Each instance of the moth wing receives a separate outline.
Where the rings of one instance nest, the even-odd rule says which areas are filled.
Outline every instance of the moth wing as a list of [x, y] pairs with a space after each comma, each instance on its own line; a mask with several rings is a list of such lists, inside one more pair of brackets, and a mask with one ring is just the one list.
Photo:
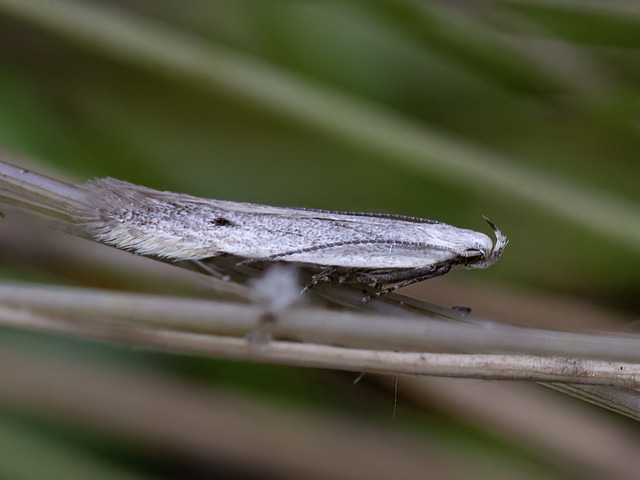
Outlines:
[[396, 268], [400, 269], [415, 268], [420, 268], [453, 261], [457, 256], [455, 252], [441, 247], [419, 244], [407, 244], [392, 242], [382, 242], [360, 241], [351, 243], [335, 244], [330, 244], [313, 248], [306, 251], [284, 252], [279, 255], [273, 255], [271, 259], [275, 260], [355, 268]]

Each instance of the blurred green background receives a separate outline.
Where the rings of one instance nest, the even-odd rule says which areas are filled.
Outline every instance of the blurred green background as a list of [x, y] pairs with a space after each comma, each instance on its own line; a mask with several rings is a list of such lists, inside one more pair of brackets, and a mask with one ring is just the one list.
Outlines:
[[[78, 181], [106, 175], [157, 188], [222, 199], [337, 210], [391, 212], [430, 218], [477, 230], [487, 230], [480, 215], [488, 215], [512, 240], [502, 260], [488, 271], [456, 273], [454, 278], [472, 285], [568, 298], [633, 317], [638, 312], [639, 263], [640, 83], [640, 6], [633, 3], [516, 0], [490, 2], [205, 0], [31, 1], [0, 0], [0, 147], [33, 158]], [[403, 406], [398, 419], [391, 422], [389, 390], [374, 383], [353, 387], [348, 375], [153, 354], [82, 342], [70, 342], [3, 329], [2, 342], [44, 352], [70, 352], [75, 361], [137, 366], [244, 392], [275, 403], [328, 411], [428, 437], [482, 465], [487, 457], [511, 473], [568, 474], [551, 461], [433, 410]], [[10, 405], [0, 411], [0, 437], [18, 438], [16, 458], [47, 450], [52, 464], [89, 469], [77, 477], [97, 478], [97, 472], [111, 472], [104, 477], [270, 478], [267, 473], [239, 469], [235, 461], [220, 459], [219, 470], [182, 457], [169, 461], [150, 447], [124, 446], [97, 428], [80, 429]], [[87, 276], [12, 264], [1, 268], [3, 277], [83, 284]], [[0, 463], [0, 473], [16, 468], [15, 478], [40, 478], [48, 464]]]

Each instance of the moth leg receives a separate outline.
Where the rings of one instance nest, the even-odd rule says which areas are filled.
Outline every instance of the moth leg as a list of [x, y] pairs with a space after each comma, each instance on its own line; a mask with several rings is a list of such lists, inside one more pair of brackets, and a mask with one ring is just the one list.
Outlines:
[[[442, 265], [435, 267], [431, 267], [427, 270], [421, 269], [416, 269], [414, 276], [392, 283], [387, 287], [383, 288], [377, 292], [370, 294], [363, 298], [363, 302], [367, 302], [372, 298], [376, 298], [406, 286], [432, 278], [446, 274], [452, 267], [452, 265]], [[381, 282], [377, 282], [375, 286], [379, 288]], [[382, 282], [382, 285], [389, 283], [390, 282]]]
[[226, 281], [230, 281], [230, 276], [224, 274], [212, 266], [207, 264], [200, 260], [191, 260], [194, 264], [198, 266], [203, 272], [216, 278]]
[[337, 273], [339, 269], [336, 267], [331, 266], [327, 267], [318, 273], [312, 276], [310, 281], [304, 288], [301, 293], [303, 293], [312, 288], [322, 281], [331, 281], [333, 280], [332, 276]]
[[404, 280], [393, 284], [388, 287], [384, 288], [379, 292], [375, 294], [376, 297], [389, 293], [403, 287], [429, 279], [446, 274], [451, 269], [451, 265], [444, 265], [435, 268], [429, 271]]
[[237, 268], [238, 267], [243, 266], [247, 266], [251, 264], [262, 260], [258, 258], [248, 258], [246, 259], [245, 259], [236, 263]]

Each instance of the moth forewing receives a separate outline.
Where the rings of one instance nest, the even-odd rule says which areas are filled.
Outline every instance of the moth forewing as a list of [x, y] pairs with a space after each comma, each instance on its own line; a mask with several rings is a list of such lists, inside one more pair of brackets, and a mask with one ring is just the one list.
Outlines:
[[391, 289], [445, 273], [455, 267], [486, 268], [499, 258], [507, 242], [506, 237], [487, 219], [496, 236], [496, 244], [485, 234], [429, 220], [412, 217], [278, 207], [200, 198], [188, 195], [159, 191], [110, 178], [91, 180], [84, 185], [86, 204], [73, 215], [99, 241], [140, 254], [176, 260], [200, 260], [223, 255], [231, 255], [247, 262], [287, 262], [317, 268], [319, 272], [312, 281], [336, 281]]

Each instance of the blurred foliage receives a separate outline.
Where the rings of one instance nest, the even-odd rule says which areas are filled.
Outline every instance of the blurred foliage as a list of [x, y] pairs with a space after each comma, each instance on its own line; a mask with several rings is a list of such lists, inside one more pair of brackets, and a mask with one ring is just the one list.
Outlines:
[[[88, 177], [109, 175], [153, 187], [224, 199], [356, 211], [385, 211], [432, 218], [478, 230], [483, 228], [481, 214], [490, 216], [512, 240], [502, 261], [486, 272], [464, 273], [474, 280], [574, 295], [621, 309], [637, 310], [640, 263], [636, 252], [513, 195], [498, 193], [482, 182], [474, 189], [450, 176], [430, 175], [371, 147], [306, 123], [221, 87], [204, 86], [168, 71], [116, 56], [13, 15], [0, 1], [0, 145], [50, 163], [80, 181]], [[85, 0], [82, 4], [110, 8], [122, 15], [145, 19], [238, 57], [246, 56], [280, 70], [321, 91], [336, 92], [379, 105], [399, 117], [443, 133], [463, 145], [473, 145], [555, 179], [587, 187], [597, 196], [617, 198], [637, 209], [640, 166], [640, 7], [628, 3], [625, 12], [606, 2], [548, 1], [446, 2], [242, 0], [235, 1]], [[211, 375], [208, 364], [197, 361], [205, 378]], [[3, 277], [25, 276], [13, 270], [3, 270]], [[286, 379], [299, 389], [300, 383], [286, 372]], [[241, 368], [232, 376], [251, 375]], [[180, 360], [167, 360], [179, 369]]]

